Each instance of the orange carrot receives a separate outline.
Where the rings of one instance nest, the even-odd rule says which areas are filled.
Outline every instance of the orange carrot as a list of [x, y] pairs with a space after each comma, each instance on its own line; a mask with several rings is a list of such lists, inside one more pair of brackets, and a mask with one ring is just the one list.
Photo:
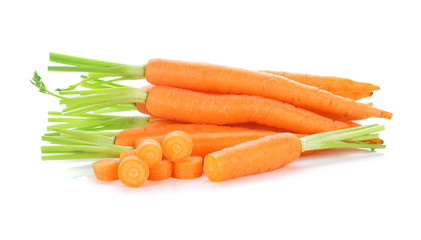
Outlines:
[[192, 139], [190, 135], [182, 131], [175, 131], [167, 134], [162, 143], [162, 151], [165, 158], [174, 162], [183, 161], [190, 157], [192, 152], [193, 147], [193, 143]]
[[334, 95], [338, 95], [343, 97], [348, 98], [355, 100], [358, 100], [364, 98], [369, 97], [373, 95], [373, 92], [333, 92]]
[[[240, 132], [227, 132], [205, 133], [195, 133], [189, 134], [192, 139], [193, 143], [192, 156], [200, 156], [204, 157], [205, 155], [222, 149], [228, 147], [233, 146], [240, 143], [252, 140], [262, 137], [276, 134], [278, 132], [265, 131], [261, 131], [247, 130]], [[154, 137], [145, 137], [147, 138], [151, 138], [161, 143], [165, 140], [166, 135], [159, 135]], [[136, 146], [137, 145], [146, 138], [141, 138], [136, 142]], [[305, 135], [297, 135], [301, 137]]]
[[151, 166], [155, 164], [160, 162], [162, 158], [162, 151], [161, 144], [155, 140], [153, 139], [147, 138], [149, 139], [145, 139], [139, 143], [136, 148], [136, 153], [137, 157], [145, 162], [149, 166]]
[[101, 159], [103, 160], [98, 160], [91, 164], [94, 171], [94, 173], [97, 179], [103, 181], [111, 181], [119, 179], [118, 176], [118, 167], [119, 165], [117, 160], [113, 159]]
[[[303, 84], [285, 77], [272, 74], [204, 63], [199, 63], [159, 59], [152, 59], [148, 61], [147, 65], [133, 66], [76, 57], [60, 54], [50, 53], [50, 61], [74, 66], [49, 66], [49, 71], [61, 71], [86, 72], [99, 75], [103, 77], [112, 76], [119, 76], [126, 79], [146, 78], [150, 84], [176, 87], [198, 91], [226, 94], [239, 94], [259, 96], [280, 101], [302, 108], [325, 112], [346, 117], [350, 120], [364, 119], [371, 117], [392, 118], [392, 113], [357, 102], [351, 99], [338, 96], [316, 87]], [[215, 106], [210, 106], [209, 99], [214, 100], [215, 96], [208, 96], [205, 100], [197, 95], [194, 99], [195, 101], [183, 102], [187, 99], [192, 100], [191, 96], [183, 97], [166, 88], [166, 93], [154, 94], [156, 88], [163, 88], [158, 86], [151, 89], [148, 96], [146, 90], [123, 87], [115, 87], [107, 89], [91, 90], [91, 94], [101, 93], [103, 95], [76, 99], [64, 99], [60, 101], [68, 104], [70, 109], [63, 109], [69, 113], [86, 112], [120, 104], [128, 104], [147, 101], [147, 110], [156, 116], [176, 120], [184, 121], [188, 111], [203, 112], [204, 107], [208, 110], [213, 109], [212, 114], [207, 114], [211, 118], [217, 118], [212, 115], [217, 109], [220, 113], [231, 113], [237, 109], [233, 107], [232, 99], [222, 106], [221, 102]], [[150, 107], [159, 105], [166, 115], [158, 114], [162, 112]], [[236, 100], [245, 105], [255, 101], [250, 99], [246, 101]], [[78, 91], [60, 91], [60, 94], [73, 94]], [[199, 119], [196, 114], [191, 119], [205, 120], [201, 114]], [[178, 99], [172, 106], [168, 106], [170, 100]], [[238, 111], [235, 116], [243, 116], [244, 111]], [[173, 107], [183, 105], [174, 111]], [[292, 118], [297, 122], [303, 122], [296, 118]], [[85, 103], [86, 98], [90, 100], [89, 104]], [[217, 98], [226, 99], [225, 95]], [[233, 123], [243, 123], [245, 119], [240, 119], [243, 121]], [[108, 94], [112, 94], [112, 101]], [[256, 109], [251, 112], [256, 114]], [[175, 114], [180, 119], [175, 119]], [[294, 129], [286, 129], [294, 132]], [[205, 101], [206, 105], [201, 104]], [[256, 122], [266, 125], [262, 122]]]
[[118, 176], [121, 182], [127, 186], [130, 187], [139, 187], [143, 185], [147, 179], [149, 175], [149, 170], [148, 165], [137, 157], [132, 155], [128, 156], [122, 161], [118, 167]]
[[348, 116], [352, 119], [357, 119], [373, 117], [391, 118], [392, 114], [388, 112], [359, 103], [353, 100], [334, 95], [327, 91], [321, 89], [296, 82], [284, 77], [271, 74], [203, 63], [196, 63], [159, 59], [152, 59], [148, 62], [145, 77], [151, 84], [177, 87], [199, 91], [206, 91], [227, 94], [243, 94], [261, 96], [274, 99], [300, 107], [312, 110], [319, 110], [339, 115]]
[[290, 133], [279, 133], [243, 143], [206, 155], [204, 162], [204, 170], [207, 177], [212, 181], [220, 181], [263, 172], [279, 168], [295, 160], [300, 156], [302, 151], [335, 148], [367, 148], [371, 149], [378, 148], [384, 148], [384, 145], [380, 145], [365, 143], [348, 143], [354, 139], [369, 139], [371, 133], [383, 130], [384, 126], [372, 125], [367, 125], [348, 129], [335, 131], [308, 136], [301, 139]]
[[209, 154], [205, 157], [204, 164], [204, 170], [207, 177], [212, 181], [220, 181], [263, 172], [279, 168], [297, 159], [301, 153], [301, 146], [300, 139], [294, 135], [289, 133], [278, 133], [280, 134], [273, 135], [244, 143]]
[[172, 171], [173, 165], [171, 161], [164, 159], [159, 162], [153, 165], [149, 166], [149, 175], [148, 180], [157, 181], [164, 180], [170, 178], [172, 175]]
[[[136, 107], [138, 111], [147, 115], [151, 115], [150, 113], [147, 109], [145, 104], [136, 104]], [[152, 89], [153, 87], [153, 85], [147, 85], [140, 88], [147, 91], [148, 91]]]
[[211, 94], [169, 87], [160, 86], [156, 86], [149, 92], [147, 106], [148, 110], [153, 114], [160, 117], [184, 122], [223, 125], [253, 122], [256, 123], [288, 130], [293, 132], [310, 134], [335, 130], [349, 127], [349, 125], [341, 122], [335, 121], [306, 110], [298, 108], [294, 106], [271, 99], [256, 96]]
[[202, 162], [202, 157], [198, 156], [192, 156], [190, 157], [184, 161], [178, 162], [173, 162], [173, 177], [179, 179], [192, 179], [197, 178], [201, 176], [203, 171]]
[[122, 149], [119, 157], [119, 163], [120, 163], [128, 156], [132, 155], [136, 155], [136, 149]]
[[191, 124], [180, 123], [176, 124], [160, 125], [157, 128], [156, 125], [149, 125], [145, 127], [134, 128], [128, 129], [122, 131], [116, 136], [115, 140], [115, 144], [123, 146], [134, 146], [136, 141], [141, 138], [146, 137], [151, 137], [161, 135], [165, 135], [171, 132], [178, 130], [183, 131], [189, 134], [194, 133], [201, 133], [224, 132], [232, 132], [248, 130], [249, 129], [243, 128], [232, 127], [224, 126], [220, 126], [208, 124]]
[[306, 74], [294, 73], [278, 71], [262, 71], [265, 72], [270, 73], [288, 78], [289, 79], [299, 82], [303, 84], [314, 86], [327, 91], [332, 92], [370, 92], [381, 89], [380, 87], [369, 83], [361, 82], [354, 81], [350, 79], [337, 77], [327, 76], [322, 76]]

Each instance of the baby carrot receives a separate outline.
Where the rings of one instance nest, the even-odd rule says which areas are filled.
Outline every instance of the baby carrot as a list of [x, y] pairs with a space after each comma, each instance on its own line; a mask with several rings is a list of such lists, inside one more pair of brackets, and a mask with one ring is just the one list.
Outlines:
[[[204, 157], [205, 155], [224, 148], [236, 145], [237, 144], [251, 140], [257, 139], [261, 137], [272, 135], [278, 132], [264, 131], [246, 130], [241, 132], [227, 132], [205, 133], [195, 133], [189, 134], [192, 139], [193, 143], [192, 156], [200, 156]], [[136, 145], [140, 144], [144, 139], [151, 138], [161, 143], [165, 140], [166, 135], [159, 135], [152, 137], [140, 138], [136, 143]]]
[[372, 144], [359, 142], [349, 143], [350, 139], [366, 139], [370, 133], [383, 130], [384, 126], [372, 125], [351, 128], [313, 135], [299, 139], [296, 135], [288, 133], [280, 133], [239, 144], [207, 155], [204, 161], [204, 170], [207, 177], [212, 181], [221, 181], [263, 172], [279, 168], [297, 159], [303, 151], [333, 148], [366, 148], [373, 149], [386, 147], [383, 145]]
[[202, 161], [202, 157], [198, 156], [192, 156], [187, 159], [187, 160], [179, 162], [173, 162], [173, 177], [179, 179], [192, 179], [197, 178], [201, 176], [203, 171]]
[[369, 97], [373, 95], [373, 92], [333, 92], [334, 95], [338, 95], [343, 97], [348, 98], [355, 100], [358, 100], [364, 98]]
[[122, 149], [119, 157], [119, 163], [120, 163], [128, 156], [132, 155], [136, 155], [136, 149]]
[[207, 124], [196, 124], [176, 123], [178, 124], [151, 125], [145, 126], [147, 127], [132, 128], [121, 131], [115, 138], [115, 144], [122, 146], [134, 146], [136, 141], [141, 138], [151, 137], [161, 135], [165, 135], [171, 132], [178, 130], [185, 132], [189, 134], [196, 133], [201, 133], [224, 132], [229, 132], [244, 131], [249, 129], [244, 128], [230, 127], [226, 126], [222, 126]]
[[157, 181], [164, 180], [170, 178], [172, 175], [173, 163], [170, 161], [166, 159], [162, 159], [161, 161], [153, 165], [149, 166], [149, 175], [148, 180]]
[[151, 166], [161, 161], [162, 157], [162, 151], [161, 144], [155, 140], [153, 139], [147, 138], [149, 139], [144, 139], [136, 148], [136, 155], [142, 160], [149, 166]]
[[193, 147], [193, 143], [192, 139], [189, 134], [186, 133], [182, 131], [173, 131], [175, 132], [168, 133], [164, 139], [162, 143], [162, 151], [165, 158], [174, 162], [183, 161], [190, 157], [192, 152]]
[[139, 187], [143, 185], [147, 179], [149, 175], [149, 170], [148, 165], [137, 157], [132, 155], [128, 156], [119, 164], [118, 169], [118, 176], [121, 182], [125, 185], [129, 187]]
[[[147, 115], [151, 115], [151, 114], [147, 109], [145, 104], [136, 104], [136, 107], [138, 111]], [[153, 87], [153, 85], [148, 85], [144, 86], [140, 89], [143, 89], [147, 91], [151, 90]]]
[[294, 106], [271, 99], [260, 97], [259, 96], [212, 94], [192, 91], [184, 89], [160, 86], [156, 86], [148, 94], [147, 108], [153, 114], [165, 118], [184, 122], [221, 125], [230, 124], [247, 123], [251, 122], [279, 128], [298, 133], [307, 133], [309, 134], [330, 131], [349, 127], [349, 125], [341, 122], [331, 120], [304, 109], [298, 108]]
[[97, 179], [103, 181], [111, 181], [119, 179], [118, 176], [118, 167], [119, 165], [117, 160], [113, 159], [101, 159], [103, 160], [98, 160], [93, 163], [91, 165], [94, 171], [94, 173]]
[[269, 73], [285, 77], [292, 80], [308, 85], [317, 87], [324, 90], [331, 92], [370, 92], [381, 89], [380, 87], [369, 83], [361, 82], [354, 81], [350, 79], [330, 76], [323, 76], [306, 74], [294, 73], [279, 71], [262, 71]]

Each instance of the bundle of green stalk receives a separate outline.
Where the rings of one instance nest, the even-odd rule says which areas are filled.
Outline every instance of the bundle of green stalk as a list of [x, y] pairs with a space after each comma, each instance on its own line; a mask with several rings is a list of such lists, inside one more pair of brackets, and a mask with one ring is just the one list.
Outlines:
[[[104, 131], [113, 127], [107, 126], [95, 127], [95, 119], [84, 119], [85, 123], [79, 125], [71, 122], [50, 128], [60, 133], [53, 141], [47, 140], [61, 145], [43, 147], [43, 154], [63, 153], [58, 155], [47, 155], [43, 159], [61, 159], [89, 156], [93, 158], [117, 157], [117, 152], [123, 150], [122, 146], [128, 146], [132, 148], [143, 139], [152, 138], [161, 143], [167, 134], [176, 130], [181, 130], [189, 134], [193, 140], [193, 155], [205, 156], [205, 172], [214, 171], [223, 172], [213, 156], [215, 152], [223, 151], [232, 152], [231, 148], [237, 147], [248, 155], [244, 163], [252, 161], [254, 154], [271, 162], [276, 158], [274, 149], [259, 145], [261, 141], [268, 141], [281, 135], [292, 135], [286, 131], [294, 133], [296, 148], [290, 146], [283, 151], [290, 152], [305, 151], [330, 148], [385, 148], [376, 132], [382, 130], [383, 126], [373, 125], [352, 127], [358, 125], [350, 121], [374, 117], [390, 118], [393, 114], [332, 93], [358, 92], [378, 90], [378, 86], [339, 78], [325, 78], [295, 74], [295, 81], [273, 74], [199, 63], [194, 63], [157, 59], [150, 60], [147, 65], [133, 66], [51, 53], [49, 60], [71, 66], [48, 67], [52, 71], [84, 72], [89, 74], [80, 82], [65, 89], [59, 89], [58, 94], [51, 94], [61, 98], [60, 103], [66, 105], [62, 112], [64, 117], [95, 117], [92, 112], [114, 112], [137, 109], [156, 119], [144, 127], [126, 129], [112, 136], [108, 135], [105, 143]], [[144, 78], [153, 84], [144, 89], [117, 84], [118, 81]], [[122, 126], [126, 117], [99, 120]], [[38, 86], [42, 92], [49, 93], [41, 82], [35, 80], [34, 84]], [[260, 146], [253, 155], [249, 150], [254, 143]], [[101, 141], [91, 141], [94, 135], [101, 136]], [[112, 153], [102, 154], [105, 148], [113, 149]], [[246, 157], [239, 153], [234, 159], [240, 159]], [[209, 177], [216, 181], [223, 179], [218, 177]], [[303, 81], [311, 82], [312, 86], [303, 84]], [[263, 172], [274, 168], [265, 166]], [[112, 78], [106, 81], [99, 78]], [[76, 137], [80, 144], [75, 144]], [[297, 80], [301, 75], [301, 83]], [[318, 83], [320, 88], [315, 87]]]

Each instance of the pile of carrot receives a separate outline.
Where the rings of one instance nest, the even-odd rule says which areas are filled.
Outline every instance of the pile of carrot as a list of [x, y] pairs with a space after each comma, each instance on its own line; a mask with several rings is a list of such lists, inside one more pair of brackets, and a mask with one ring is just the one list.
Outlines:
[[123, 149], [120, 154], [119, 161], [112, 159], [104, 159], [95, 161], [92, 165], [94, 173], [98, 180], [106, 181], [119, 180], [125, 185], [129, 187], [140, 187], [148, 180], [155, 181], [159, 181], [167, 179], [171, 177], [179, 179], [192, 179], [200, 177], [203, 171], [202, 165], [203, 159], [201, 156], [191, 156], [193, 144], [191, 137], [187, 133], [180, 131], [175, 131], [167, 134], [163, 140], [162, 144], [151, 138], [144, 139], [137, 145], [135, 149]]
[[[87, 73], [80, 82], [63, 89], [57, 89], [58, 95], [48, 90], [37, 73], [31, 81], [41, 92], [60, 98], [60, 103], [66, 107], [60, 112], [51, 112], [50, 122], [65, 122], [47, 127], [53, 132], [43, 136], [44, 140], [59, 146], [43, 146], [44, 159], [115, 158], [120, 160], [103, 159], [91, 164], [99, 180], [121, 180], [126, 186], [139, 187], [148, 180], [162, 180], [171, 177], [186, 179], [200, 177], [203, 168], [209, 180], [219, 181], [262, 172], [277, 168], [294, 161], [302, 154], [328, 148], [384, 148], [383, 142], [375, 132], [383, 130], [381, 126], [361, 126], [356, 121], [373, 117], [391, 119], [393, 114], [357, 100], [372, 96], [380, 87], [370, 83], [360, 82], [345, 78], [275, 71], [264, 71], [248, 70], [211, 64], [159, 59], [150, 59], [146, 65], [130, 65], [77, 57], [54, 53], [50, 53], [50, 60], [64, 66], [49, 66], [50, 71]], [[117, 84], [118, 80], [146, 79], [150, 84], [140, 88]], [[105, 114], [106, 113], [137, 110], [149, 117], [130, 117]]]

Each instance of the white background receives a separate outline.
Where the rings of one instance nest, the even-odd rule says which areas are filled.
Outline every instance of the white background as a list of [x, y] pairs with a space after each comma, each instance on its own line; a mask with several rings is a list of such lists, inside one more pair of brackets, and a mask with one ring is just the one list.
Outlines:
[[[179, 1], [64, 1], [17, 1], [0, 3], [1, 115], [2, 136], [1, 151], [2, 155], [0, 181], [0, 239], [156, 239], [161, 238], [210, 239], [421, 239], [421, 211], [420, 201], [421, 161], [419, 146], [421, 38], [420, 33], [420, 8], [415, 1], [237, 1], [210, 1], [206, 3]], [[128, 189], [118, 182], [107, 183], [96, 181], [89, 169], [90, 161], [73, 161], [45, 162], [40, 160], [41, 135], [46, 132], [48, 110], [60, 109], [56, 99], [39, 93], [28, 81], [37, 69], [50, 89], [68, 85], [78, 79], [77, 75], [46, 72], [49, 51], [133, 64], [146, 63], [148, 59], [157, 57], [208, 62], [244, 68], [281, 70], [347, 77], [380, 85], [381, 89], [368, 101], [395, 114], [393, 120], [371, 119], [364, 122], [385, 124], [387, 129], [381, 135], [388, 149], [375, 152], [359, 151], [328, 151], [301, 158], [290, 165], [272, 172], [214, 184], [204, 176], [197, 180], [185, 181], [173, 179], [161, 182], [149, 182], [140, 189]]]

